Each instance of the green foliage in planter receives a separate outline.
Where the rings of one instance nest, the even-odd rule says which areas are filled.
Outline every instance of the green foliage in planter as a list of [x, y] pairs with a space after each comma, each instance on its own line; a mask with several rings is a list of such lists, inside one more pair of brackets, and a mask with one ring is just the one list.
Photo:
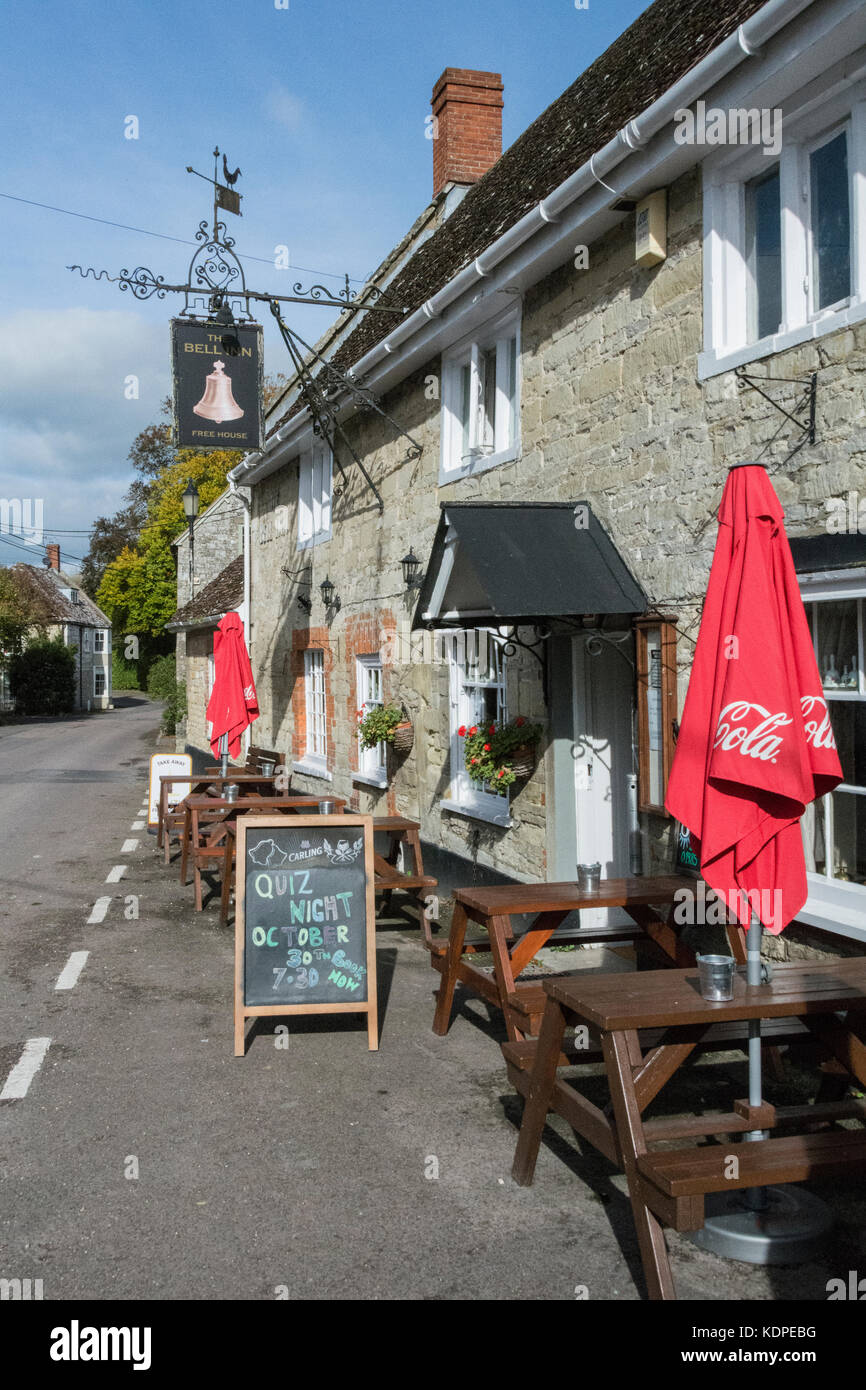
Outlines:
[[17, 710], [26, 715], [54, 715], [71, 712], [74, 708], [76, 689], [74, 649], [66, 647], [60, 638], [53, 640], [40, 640], [31, 644], [12, 658], [9, 664], [9, 672], [11, 691]]
[[395, 705], [384, 705], [379, 707], [375, 707], [366, 712], [362, 709], [357, 712], [358, 720], [358, 730], [363, 748], [374, 748], [379, 742], [393, 743], [396, 726], [406, 720], [402, 709]]
[[518, 749], [534, 748], [542, 737], [542, 725], [530, 723], [522, 716], [517, 716], [512, 722], [479, 726], [461, 726], [457, 733], [465, 739], [464, 752], [467, 772], [473, 781], [505, 796], [508, 786], [518, 780], [513, 765]]

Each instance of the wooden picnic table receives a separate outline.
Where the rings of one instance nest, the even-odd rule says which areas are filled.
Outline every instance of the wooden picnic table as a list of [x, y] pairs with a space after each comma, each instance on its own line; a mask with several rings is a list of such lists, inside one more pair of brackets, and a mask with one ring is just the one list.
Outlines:
[[[677, 890], [695, 891], [695, 880], [680, 876], [603, 879], [596, 891], [583, 890], [576, 882], [510, 884], [458, 889], [454, 893], [455, 907], [448, 942], [427, 940], [432, 966], [442, 974], [433, 1026], [435, 1034], [444, 1035], [449, 1027], [455, 987], [458, 981], [503, 1011], [509, 1038], [518, 1039], [537, 1030], [545, 1004], [540, 982], [520, 982], [516, 980], [570, 912], [594, 908], [622, 908], [631, 919], [631, 924], [576, 928], [574, 932], [557, 937], [556, 944], [603, 944], [635, 942], [659, 963], [694, 964], [693, 954], [684, 947], [669, 919]], [[746, 961], [741, 929], [732, 926], [727, 931], [736, 960]], [[470, 963], [465, 957], [492, 952], [494, 972], [492, 976]], [[488, 941], [466, 942], [466, 926], [471, 919], [486, 930]], [[515, 939], [511, 917], [537, 914], [526, 931]]]
[[[232, 801], [220, 795], [196, 794], [186, 797], [183, 803], [185, 818], [180, 873], [181, 884], [186, 885], [189, 859], [192, 858], [196, 911], [202, 911], [201, 870], [209, 863], [223, 864], [225, 851], [224, 842], [227, 825], [239, 815], [252, 811], [262, 813], [304, 811], [317, 812], [321, 797], [306, 795], [266, 796], [250, 790], [244, 798]], [[335, 811], [341, 811], [345, 805], [345, 798], [327, 798], [335, 803]], [[264, 780], [254, 776], [253, 781]]]
[[[428, 889], [437, 887], [437, 880], [424, 874], [422, 853], [420, 843], [420, 824], [400, 816], [372, 817], [374, 834], [385, 833], [389, 838], [389, 848], [383, 856], [374, 849], [374, 890], [376, 895], [381, 894], [387, 905], [394, 890], [410, 892], [418, 900], [422, 927], [426, 937], [430, 937], [430, 924], [424, 900]], [[227, 924], [232, 876], [235, 861], [234, 826], [227, 824], [224, 846], [221, 921], [223, 925]], [[412, 861], [409, 872], [399, 871], [396, 866], [401, 844], [406, 844]]]
[[157, 839], [157, 848], [165, 848], [164, 862], [168, 864], [168, 850], [166, 831], [171, 825], [170, 816], [177, 817], [177, 826], [183, 825], [182, 802], [170, 809], [168, 803], [169, 789], [174, 783], [189, 784], [190, 788], [188, 795], [205, 795], [209, 788], [218, 787], [231, 783], [237, 783], [242, 787], [250, 785], [273, 789], [275, 776], [268, 777], [238, 769], [224, 775], [219, 771], [197, 775], [160, 774], [160, 797], [158, 810]]
[[[700, 996], [697, 969], [560, 977], [544, 981], [546, 1003], [539, 1039], [502, 1044], [511, 1078], [527, 1099], [511, 1175], [520, 1186], [531, 1183], [548, 1109], [553, 1110], [625, 1172], [650, 1299], [676, 1298], [662, 1226], [690, 1232], [703, 1227], [705, 1194], [859, 1172], [866, 1163], [866, 1130], [837, 1129], [699, 1146], [696, 1139], [858, 1118], [866, 1122], [866, 1102], [842, 1098], [807, 1105], [751, 1107], [748, 1100], [736, 1101], [731, 1112], [643, 1119], [645, 1110], [696, 1048], [732, 1045], [732, 1033], [756, 1018], [780, 1041], [784, 1035], [816, 1038], [847, 1074], [866, 1085], [866, 958], [774, 964], [771, 983], [751, 988], [738, 971], [732, 1001], [710, 1002]], [[605, 1065], [612, 1106], [602, 1110], [557, 1075], [558, 1069], [602, 1061]], [[586, 1029], [587, 1046], [565, 1046], [565, 1029], [571, 1024]], [[684, 1139], [693, 1141], [684, 1146], [659, 1150], [650, 1145]], [[734, 1154], [739, 1162], [734, 1176], [730, 1158]]]

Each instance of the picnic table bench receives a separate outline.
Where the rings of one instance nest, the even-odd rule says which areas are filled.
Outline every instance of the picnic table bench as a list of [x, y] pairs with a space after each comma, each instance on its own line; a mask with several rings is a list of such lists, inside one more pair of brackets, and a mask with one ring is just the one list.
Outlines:
[[[196, 910], [202, 911], [202, 870], [210, 864], [222, 865], [225, 857], [225, 838], [227, 827], [238, 815], [253, 811], [261, 813], [302, 811], [317, 812], [320, 798], [316, 796], [292, 794], [277, 796], [267, 796], [251, 791], [241, 800], [230, 801], [223, 796], [206, 795], [190, 795], [183, 801], [185, 820], [180, 871], [181, 884], [186, 885], [189, 860], [192, 859]], [[345, 800], [331, 797], [339, 811], [345, 806]], [[252, 782], [261, 782], [261, 777], [252, 777]]]
[[[519, 1185], [531, 1184], [548, 1110], [561, 1114], [579, 1134], [625, 1172], [650, 1299], [676, 1298], [662, 1226], [692, 1232], [703, 1227], [705, 1194], [863, 1171], [866, 1164], [866, 1130], [834, 1129], [731, 1143], [701, 1145], [691, 1142], [674, 1149], [652, 1149], [653, 1143], [738, 1135], [799, 1125], [813, 1128], [857, 1117], [866, 1123], [866, 1102], [851, 1098], [781, 1107], [735, 1100], [733, 1111], [644, 1119], [648, 1106], [697, 1048], [731, 1046], [737, 1027], [757, 1018], [774, 1042], [816, 1037], [837, 1064], [861, 1084], [866, 1084], [866, 958], [775, 965], [772, 983], [751, 988], [738, 972], [732, 1001], [712, 1002], [701, 998], [696, 969], [553, 978], [544, 982], [546, 1002], [539, 1038], [502, 1044], [510, 1074], [526, 1102], [511, 1175]], [[603, 1060], [612, 1104], [603, 1110], [557, 1074], [560, 1069]], [[586, 1048], [564, 1047], [565, 1029], [572, 1024], [586, 1029], [592, 1045]], [[736, 1175], [732, 1177], [731, 1153], [737, 1157]]]
[[[629, 924], [580, 928], [556, 937], [556, 944], [635, 944], [655, 961], [684, 966], [694, 963], [693, 955], [682, 943], [669, 919], [677, 890], [694, 891], [694, 879], [671, 875], [602, 880], [598, 890], [586, 891], [575, 882], [511, 884], [459, 889], [454, 892], [455, 907], [448, 941], [426, 940], [433, 967], [442, 974], [432, 1031], [442, 1036], [449, 1030], [455, 985], [459, 982], [503, 1011], [509, 1038], [515, 1040], [537, 1032], [546, 1001], [541, 982], [518, 981], [519, 977], [570, 912], [594, 908], [622, 908], [632, 920]], [[727, 930], [732, 952], [738, 961], [745, 962], [745, 949], [741, 930], [732, 924]], [[464, 957], [490, 952], [493, 958], [493, 976], [477, 967]], [[487, 940], [465, 942], [467, 922], [476, 922], [487, 932]], [[516, 937], [511, 918], [525, 914], [536, 915], [525, 932]]]
[[200, 775], [164, 774], [160, 776], [160, 794], [157, 829], [157, 846], [164, 849], [164, 864], [168, 864], [170, 857], [170, 842], [173, 835], [181, 841], [185, 824], [184, 797], [173, 806], [169, 805], [170, 788], [174, 784], [189, 785], [188, 795], [205, 795], [212, 791], [220, 790], [226, 784], [237, 783], [246, 791], [260, 790], [264, 793], [274, 788], [275, 776], [265, 777], [260, 773], [234, 769], [223, 775], [218, 768]]
[[[424, 903], [425, 890], [437, 887], [437, 880], [423, 873], [423, 862], [419, 836], [420, 824], [402, 816], [373, 817], [374, 835], [383, 832], [389, 836], [389, 847], [385, 855], [381, 855], [374, 849], [374, 891], [388, 902], [393, 891], [407, 891], [417, 898], [421, 912], [422, 929], [429, 937], [430, 926]], [[221, 924], [227, 924], [235, 858], [235, 838], [233, 826], [227, 822], [223, 856], [221, 907]], [[408, 873], [399, 871], [396, 866], [401, 844], [407, 845], [412, 859], [411, 869]], [[338, 802], [338, 806], [341, 810], [344, 803]]]

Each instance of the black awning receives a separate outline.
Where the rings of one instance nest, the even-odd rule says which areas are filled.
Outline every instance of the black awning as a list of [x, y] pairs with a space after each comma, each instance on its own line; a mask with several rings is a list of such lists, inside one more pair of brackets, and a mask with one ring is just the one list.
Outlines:
[[857, 567], [866, 564], [866, 534], [830, 534], [826, 533], [814, 536], [789, 538], [796, 571], [805, 574]]
[[466, 627], [545, 624], [557, 618], [597, 615], [609, 625], [647, 611], [648, 599], [587, 503], [486, 503], [444, 503], [412, 627]]

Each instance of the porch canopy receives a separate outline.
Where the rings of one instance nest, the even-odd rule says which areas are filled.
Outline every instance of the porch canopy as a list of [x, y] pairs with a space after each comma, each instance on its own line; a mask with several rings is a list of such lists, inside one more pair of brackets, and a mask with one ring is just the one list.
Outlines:
[[593, 616], [592, 627], [627, 628], [633, 616], [647, 611], [648, 599], [587, 503], [450, 502], [441, 504], [441, 515], [413, 621], [413, 629], [458, 627], [545, 626], [556, 619]]

